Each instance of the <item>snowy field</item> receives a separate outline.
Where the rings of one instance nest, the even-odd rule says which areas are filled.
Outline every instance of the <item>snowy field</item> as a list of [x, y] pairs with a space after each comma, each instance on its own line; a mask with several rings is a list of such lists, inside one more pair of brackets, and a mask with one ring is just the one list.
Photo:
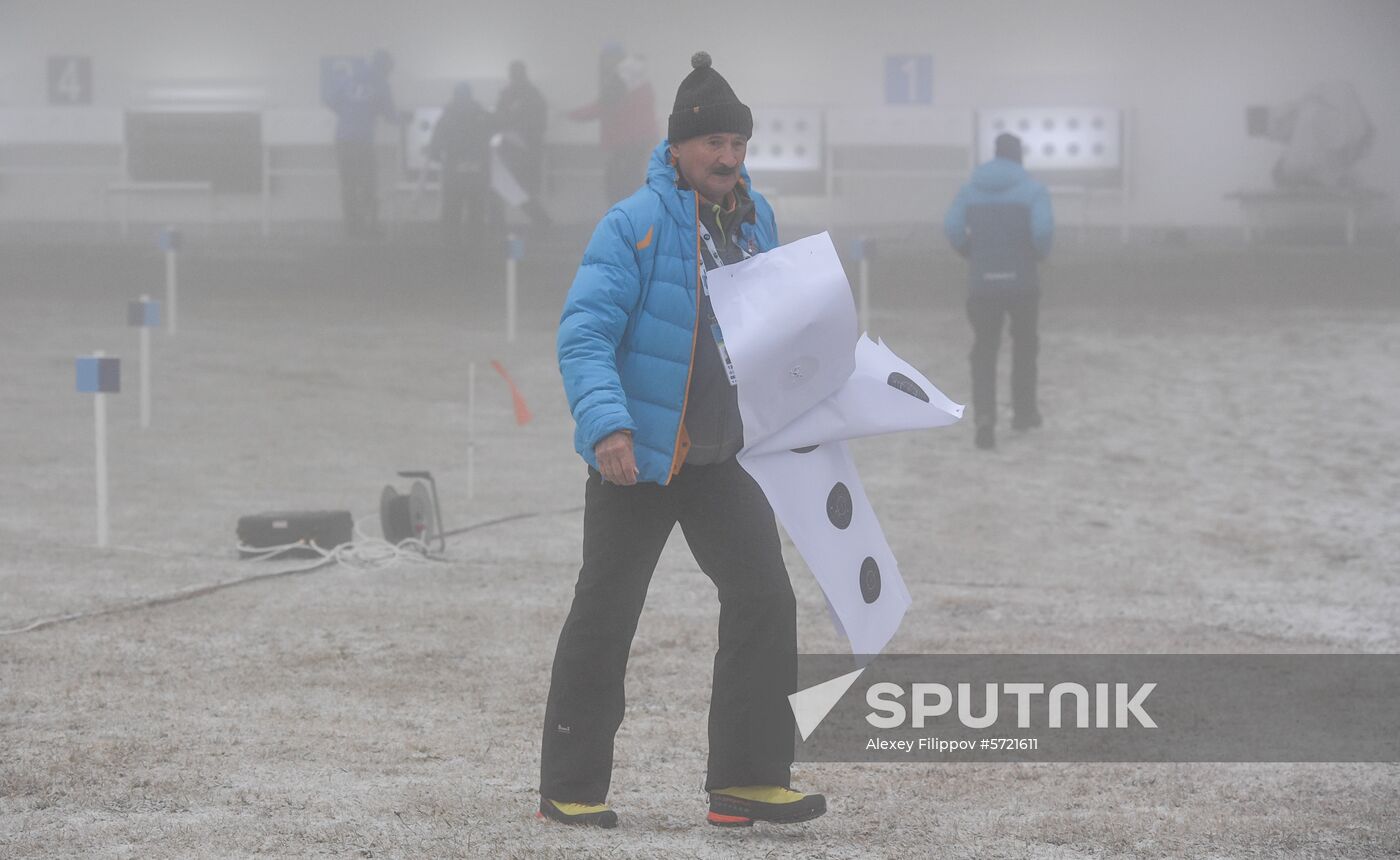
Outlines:
[[[1400, 855], [1400, 764], [798, 765], [795, 784], [829, 794], [830, 813], [809, 825], [729, 833], [704, 824], [704, 723], [718, 606], [677, 532], [659, 568], [634, 646], [611, 801], [623, 820], [616, 832], [580, 832], [535, 821], [538, 739], [551, 657], [579, 564], [584, 467], [576, 456], [553, 356], [553, 325], [583, 239], [559, 237], [522, 266], [521, 339], [504, 342], [501, 266], [471, 266], [430, 244], [200, 241], [182, 259], [178, 336], [155, 335], [153, 427], [137, 427], [136, 330], [125, 328], [126, 300], [164, 290], [155, 244], [0, 244], [0, 629], [113, 608], [291, 566], [234, 559], [235, 521], [258, 510], [343, 508], [369, 518], [397, 469], [432, 469], [439, 481], [447, 528], [535, 513], [451, 538], [445, 562], [363, 570], [337, 566], [230, 587], [187, 600], [86, 617], [0, 638], [0, 857], [1109, 857], [1380, 857]], [[916, 602], [891, 649], [904, 652], [1325, 653], [1400, 651], [1400, 251], [1382, 248], [1078, 249], [1067, 241], [1044, 273], [1041, 432], [1016, 437], [1003, 425], [997, 453], [974, 451], [971, 424], [854, 443], [862, 476]], [[877, 260], [874, 333], [961, 403], [969, 398], [962, 262], [927, 241], [894, 242]], [[73, 391], [73, 358], [97, 348], [123, 357], [124, 392], [109, 400], [113, 548], [94, 549], [92, 400]], [[804, 652], [841, 651], [814, 581], [788, 545]], [[475, 496], [468, 498], [468, 363], [477, 362]], [[518, 428], [493, 357], [512, 373], [537, 417]]]

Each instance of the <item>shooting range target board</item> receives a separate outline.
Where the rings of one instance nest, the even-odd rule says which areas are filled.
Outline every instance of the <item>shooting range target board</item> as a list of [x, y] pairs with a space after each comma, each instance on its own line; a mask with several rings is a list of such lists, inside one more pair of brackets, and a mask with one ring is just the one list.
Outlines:
[[994, 139], [1004, 132], [1020, 137], [1023, 147], [1023, 164], [1029, 170], [1058, 171], [1100, 171], [1121, 169], [1123, 165], [1122, 112], [1115, 108], [1002, 108], [977, 111], [976, 150], [979, 163], [994, 158]]
[[821, 171], [823, 164], [822, 111], [814, 108], [764, 108], [754, 111], [754, 128], [745, 159], [745, 165], [753, 171]]

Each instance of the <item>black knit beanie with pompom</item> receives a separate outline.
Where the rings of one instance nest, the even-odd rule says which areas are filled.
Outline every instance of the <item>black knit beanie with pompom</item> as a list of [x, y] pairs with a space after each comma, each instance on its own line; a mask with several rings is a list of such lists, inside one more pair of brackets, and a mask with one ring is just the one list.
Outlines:
[[735, 133], [748, 137], [752, 136], [753, 121], [750, 109], [740, 102], [726, 80], [712, 67], [710, 54], [702, 51], [694, 54], [691, 59], [693, 70], [680, 84], [668, 125], [668, 138], [671, 143], [677, 143], [693, 137], [715, 133]]

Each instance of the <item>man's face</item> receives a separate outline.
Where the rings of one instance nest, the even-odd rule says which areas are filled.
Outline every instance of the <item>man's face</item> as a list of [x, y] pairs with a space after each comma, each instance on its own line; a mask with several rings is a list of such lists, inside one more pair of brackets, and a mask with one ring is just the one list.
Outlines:
[[713, 133], [690, 138], [679, 143], [671, 144], [670, 151], [683, 177], [703, 198], [713, 203], [720, 203], [733, 189], [739, 178], [739, 170], [746, 156], [747, 138], [740, 134], [728, 133]]

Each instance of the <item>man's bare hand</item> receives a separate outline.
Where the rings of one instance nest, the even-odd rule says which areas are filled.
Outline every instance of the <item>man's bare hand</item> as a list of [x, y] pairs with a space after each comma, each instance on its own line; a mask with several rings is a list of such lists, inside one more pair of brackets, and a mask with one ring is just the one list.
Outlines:
[[628, 486], [635, 484], [638, 472], [635, 461], [633, 445], [630, 431], [616, 431], [599, 441], [595, 446], [595, 455], [599, 470], [606, 481], [619, 485]]

